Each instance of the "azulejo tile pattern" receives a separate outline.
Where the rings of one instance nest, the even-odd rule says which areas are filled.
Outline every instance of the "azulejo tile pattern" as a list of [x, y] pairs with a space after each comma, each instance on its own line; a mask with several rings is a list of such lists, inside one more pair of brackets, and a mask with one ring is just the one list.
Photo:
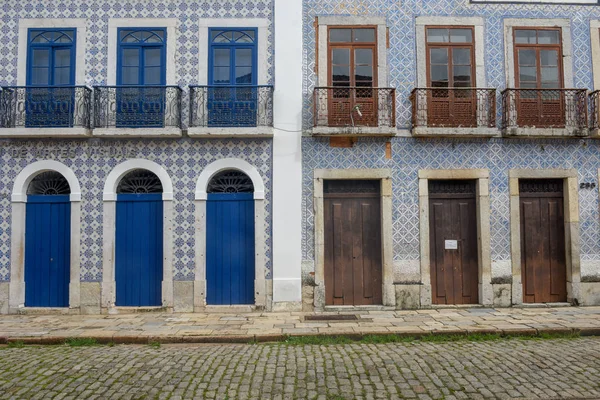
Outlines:
[[271, 278], [271, 213], [272, 145], [269, 139], [241, 140], [193, 140], [189, 139], [169, 140], [93, 140], [51, 140], [0, 140], [0, 230], [0, 281], [10, 280], [10, 255], [11, 205], [10, 197], [15, 177], [25, 166], [42, 159], [50, 159], [60, 161], [72, 169], [79, 180], [82, 192], [81, 241], [81, 281], [100, 281], [102, 277], [103, 206], [102, 193], [106, 177], [117, 164], [132, 158], [141, 158], [153, 161], [164, 167], [172, 179], [174, 191], [174, 276], [176, 280], [193, 280], [195, 264], [194, 213], [195, 186], [202, 170], [210, 163], [220, 159], [231, 157], [243, 159], [256, 167], [265, 183], [266, 199], [265, 251], [267, 262], [267, 279]]
[[[313, 173], [314, 169], [377, 168], [388, 168], [392, 170], [393, 200], [393, 239], [395, 260], [419, 260], [419, 248], [418, 169], [431, 169], [483, 168], [490, 170], [491, 231], [492, 261], [510, 260], [510, 240], [508, 174], [509, 169], [525, 168], [538, 169], [547, 168], [578, 169], [580, 182], [597, 182], [600, 163], [600, 143], [594, 140], [520, 139], [509, 140], [497, 139], [466, 140], [462, 139], [422, 139], [397, 137], [392, 140], [392, 159], [386, 159], [386, 139], [365, 138], [358, 141], [353, 148], [330, 148], [328, 139], [303, 138], [304, 188], [303, 209], [304, 215], [303, 254], [306, 260], [314, 260], [314, 230]], [[581, 232], [581, 251], [583, 260], [600, 260], [600, 231], [597, 189], [579, 189]]]
[[[303, 208], [303, 255], [306, 260], [314, 260], [314, 220], [312, 180], [314, 168], [391, 168], [393, 172], [393, 235], [395, 260], [419, 260], [418, 170], [424, 168], [486, 168], [490, 169], [492, 257], [494, 261], [510, 260], [508, 170], [512, 168], [577, 168], [580, 182], [597, 182], [600, 164], [599, 145], [595, 140], [516, 140], [512, 139], [470, 140], [392, 138], [393, 159], [385, 159], [385, 139], [362, 139], [350, 149], [330, 148], [327, 139], [304, 137], [303, 142], [303, 185], [304, 189]], [[318, 81], [315, 71], [316, 41], [314, 23], [315, 17], [327, 15], [366, 15], [385, 16], [389, 27], [390, 47], [387, 52], [389, 86], [397, 88], [397, 127], [404, 129], [410, 128], [411, 108], [409, 93], [416, 85], [416, 16], [478, 16], [484, 19], [486, 85], [501, 90], [506, 87], [503, 24], [505, 18], [560, 18], [570, 20], [571, 38], [573, 53], [574, 86], [592, 89], [593, 85], [590, 40], [590, 20], [600, 20], [600, 7], [550, 4], [473, 4], [466, 0], [304, 0], [303, 38], [305, 51], [303, 91], [304, 95], [304, 128], [309, 129], [312, 124], [312, 92]], [[580, 196], [581, 246], [582, 260], [600, 260], [600, 231], [597, 190], [581, 190]]]

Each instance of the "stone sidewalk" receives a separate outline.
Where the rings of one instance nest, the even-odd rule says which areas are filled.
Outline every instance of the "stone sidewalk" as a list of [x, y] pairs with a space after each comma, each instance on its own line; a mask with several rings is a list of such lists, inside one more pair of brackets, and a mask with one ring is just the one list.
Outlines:
[[[584, 335], [600, 335], [600, 307], [516, 308], [500, 309], [472, 308], [448, 308], [405, 311], [368, 311], [313, 313], [291, 312], [269, 313], [264, 312], [246, 313], [196, 313], [192, 314], [144, 313], [109, 315], [0, 315], [0, 343], [15, 341], [36, 344], [62, 343], [66, 338], [84, 337], [96, 339], [100, 343], [147, 343], [156, 342], [169, 343], [246, 342], [257, 341], [261, 342], [282, 340], [289, 335], [345, 335], [358, 337], [369, 334], [396, 334], [416, 337], [428, 334], [444, 334], [497, 333], [507, 335], [546, 333], [566, 333], [577, 331]], [[334, 320], [341, 317], [353, 319]], [[324, 320], [314, 320], [315, 316]]]

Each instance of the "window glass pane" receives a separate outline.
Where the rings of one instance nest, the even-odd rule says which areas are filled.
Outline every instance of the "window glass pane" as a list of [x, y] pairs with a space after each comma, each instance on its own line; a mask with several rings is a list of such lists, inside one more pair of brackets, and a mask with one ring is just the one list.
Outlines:
[[332, 63], [335, 64], [349, 65], [350, 61], [350, 50], [348, 49], [333, 49], [332, 52]]
[[49, 69], [47, 68], [32, 68], [32, 74], [31, 81], [32, 85], [48, 85], [49, 83]]
[[443, 43], [449, 42], [449, 34], [448, 29], [434, 28], [431, 28], [427, 29], [427, 41], [430, 42], [436, 42], [434, 43], [445, 42]]
[[539, 30], [538, 33], [538, 44], [559, 44], [559, 32], [555, 30]]
[[559, 89], [560, 87], [559, 81], [556, 81], [552, 82], [542, 82], [542, 85], [541, 85], [543, 89]]
[[[446, 88], [449, 86], [449, 82], [447, 81], [432, 81], [431, 83], [431, 87], [436, 88]], [[447, 93], [444, 93], [441, 97], [447, 97]], [[439, 94], [435, 94], [435, 97], [440, 97]]]
[[121, 31], [121, 41], [124, 43], [136, 43], [140, 41], [139, 33], [135, 32], [131, 30], [126, 30], [128, 31]]
[[229, 49], [214, 49], [213, 54], [213, 65], [217, 67], [229, 67], [230, 65], [230, 56], [231, 54]]
[[556, 50], [541, 50], [540, 52], [541, 64], [543, 66], [558, 66], [558, 51]]
[[374, 64], [373, 63], [373, 53], [371, 49], [356, 49], [355, 52], [355, 64], [370, 65]]
[[123, 55], [122, 61], [122, 65], [128, 67], [132, 66], [136, 67], [139, 66], [140, 59], [139, 58], [139, 49], [123, 49], [122, 55]]
[[351, 42], [352, 40], [351, 41], [352, 30], [350, 29], [331, 29], [329, 30], [330, 38], [330, 42]]
[[155, 48], [146, 48], [144, 51], [144, 63], [146, 67], [160, 67], [161, 65], [161, 49]]
[[349, 82], [350, 80], [350, 70], [349, 66], [333, 66], [332, 69], [332, 80], [335, 81], [340, 81]]
[[[472, 87], [471, 81], [469, 80], [462, 81], [460, 80], [455, 80], [454, 85], [454, 87], [460, 87], [458, 88], [465, 87], [463, 88]], [[472, 95], [472, 92], [469, 90], [465, 91], [457, 91], [454, 96], [461, 97], [468, 97]]]
[[457, 49], [453, 49], [453, 64], [456, 65], [471, 65], [471, 53], [470, 49], [461, 49], [455, 48]]
[[431, 49], [430, 52], [430, 62], [433, 64], [448, 64], [448, 49]]
[[71, 83], [70, 80], [71, 69], [68, 67], [64, 67], [62, 68], [55, 68], [54, 73], [54, 85], [68, 85]]
[[431, 82], [435, 81], [439, 82], [442, 81], [447, 82], [448, 80], [448, 70], [447, 66], [443, 65], [432, 65], [431, 68]]
[[162, 31], [153, 31], [147, 35], [146, 39], [146, 43], [162, 43], [163, 41], [164, 32]]
[[139, 84], [139, 68], [137, 67], [123, 67], [122, 70], [122, 75], [121, 80], [123, 85], [135, 85]]
[[470, 82], [471, 80], [471, 67], [467, 66], [454, 66], [453, 69], [453, 77], [454, 81]]
[[48, 67], [49, 65], [49, 50], [47, 49], [34, 49], [32, 52], [32, 66], [37, 67]]
[[220, 35], [225, 32], [223, 31], [212, 31], [211, 36], [212, 34], [212, 41], [215, 43], [226, 43], [230, 42], [226, 35]]
[[355, 29], [353, 30], [354, 38], [354, 42], [375, 42], [375, 29]]
[[33, 43], [47, 43], [49, 39], [48, 38], [45, 34], [39, 31], [32, 31], [30, 34], [30, 41]]
[[213, 70], [213, 80], [215, 84], [229, 84], [230, 82], [230, 67], [226, 66], [228, 67], [215, 67]]
[[537, 63], [536, 58], [536, 54], [535, 50], [519, 50], [518, 53], [518, 61], [519, 65], [524, 66], [535, 66]]
[[515, 42], [519, 44], [536, 44], [536, 31], [534, 30], [515, 30]]
[[470, 29], [450, 29], [450, 41], [454, 43], [471, 43], [472, 41], [472, 30]]
[[65, 32], [55, 32], [55, 39], [54, 39], [56, 43], [68, 43], [72, 42], [72, 38], [70, 30]]
[[162, 83], [161, 80], [161, 68], [159, 67], [145, 67], [144, 70], [144, 84], [149, 85], [159, 85]]
[[252, 82], [252, 68], [250, 67], [236, 67], [236, 83], [239, 84], [251, 84]]
[[371, 66], [357, 66], [355, 70], [355, 79], [357, 82], [360, 81], [372, 81], [373, 77], [373, 70]]
[[236, 49], [235, 52], [235, 58], [236, 66], [241, 67], [241, 66], [246, 67], [252, 67], [252, 49]]
[[245, 31], [243, 32], [235, 32], [234, 35], [234, 40], [238, 43], [253, 43], [254, 39], [254, 32], [252, 31]]
[[65, 67], [70, 66], [71, 60], [71, 53], [70, 49], [57, 49], [54, 54], [55, 54], [55, 58], [54, 63], [55, 67]]
[[520, 67], [519, 70], [519, 78], [521, 83], [526, 82], [536, 82], [537, 80], [536, 68], [534, 67]]
[[557, 67], [542, 67], [541, 70], [541, 78], [542, 82], [558, 82], [559, 80], [559, 72]]

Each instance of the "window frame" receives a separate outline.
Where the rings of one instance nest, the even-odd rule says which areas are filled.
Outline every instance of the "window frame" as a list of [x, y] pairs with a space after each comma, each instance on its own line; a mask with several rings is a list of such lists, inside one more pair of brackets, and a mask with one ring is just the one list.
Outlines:
[[[167, 27], [124, 27], [122, 26], [117, 28], [117, 34], [116, 75], [116, 86], [165, 86], [167, 83], [167, 44], [168, 36]], [[158, 84], [147, 85], [144, 83], [139, 83], [136, 85], [123, 85], [122, 82], [123, 77], [122, 74], [123, 50], [126, 49], [135, 49], [133, 48], [141, 49], [139, 56], [140, 57], [140, 61], [138, 74], [139, 82], [143, 81], [144, 67], [145, 63], [143, 54], [145, 49], [150, 48], [159, 48], [161, 51], [161, 60], [160, 83]], [[123, 43], [121, 39], [121, 31], [162, 31], [164, 35], [162, 43]]]
[[[514, 65], [514, 84], [517, 89], [521, 88], [519, 61], [518, 53], [519, 49], [534, 49], [536, 53], [536, 81], [537, 89], [541, 89], [541, 61], [540, 50], [545, 49], [558, 49], [558, 67], [559, 89], [565, 89], [565, 84], [564, 80], [565, 76], [565, 69], [563, 57], [563, 31], [562, 27], [536, 26], [512, 26], [512, 33], [513, 49], [512, 49]], [[532, 44], [516, 43], [516, 30], [532, 30], [536, 31], [536, 42], [538, 35], [537, 31], [558, 31], [558, 44]]]
[[[27, 55], [25, 81], [27, 86], [37, 86], [41, 87], [56, 86], [74, 86], [76, 83], [76, 68], [77, 64], [76, 60], [77, 40], [77, 28], [33, 28], [29, 27], [26, 34]], [[45, 85], [32, 85], [33, 51], [36, 49], [49, 49], [49, 61], [48, 65], [49, 71], [49, 83]], [[59, 48], [68, 48], [70, 51], [70, 72], [68, 84], [54, 85], [54, 51]], [[69, 43], [31, 43], [31, 34], [37, 30], [40, 34], [44, 32], [62, 32], [71, 31], [73, 40]]]
[[[476, 43], [475, 26], [471, 25], [425, 25], [425, 40], [426, 62], [426, 87], [432, 87], [431, 72], [431, 63], [430, 50], [433, 48], [446, 48], [449, 50], [448, 55], [448, 88], [455, 88], [452, 70], [453, 63], [452, 58], [453, 50], [456, 48], [469, 48], [471, 59], [471, 87], [473, 88], [477, 87], [476, 55], [475, 51]], [[428, 29], [446, 29], [450, 30], [455, 29], [469, 29], [471, 32], [472, 41], [469, 43], [438, 42], [428, 42]], [[452, 85], [450, 85], [450, 81], [452, 78]]]
[[[258, 38], [259, 33], [257, 27], [209, 27], [208, 32], [208, 75], [207, 77], [209, 86], [257, 86], [258, 82], [258, 51], [259, 53]], [[252, 82], [249, 84], [239, 84], [235, 82], [235, 49], [252, 49]], [[214, 83], [214, 50], [219, 48], [223, 49], [225, 48], [230, 50], [230, 82], [227, 84]], [[250, 31], [254, 32], [254, 39], [253, 43], [214, 43], [212, 37], [212, 33], [216, 31], [233, 32], [246, 31]]]
[[[328, 72], [327, 81], [327, 86], [333, 87], [333, 50], [346, 48], [350, 49], [350, 58], [349, 62], [350, 68], [350, 76], [349, 87], [356, 87], [355, 74], [355, 57], [354, 50], [363, 48], [364, 49], [372, 49], [372, 70], [373, 74], [372, 79], [372, 87], [375, 88], [379, 87], [378, 76], [378, 25], [327, 25], [327, 68]], [[352, 30], [357, 29], [374, 29], [374, 42], [330, 42], [331, 29], [348, 29]]]

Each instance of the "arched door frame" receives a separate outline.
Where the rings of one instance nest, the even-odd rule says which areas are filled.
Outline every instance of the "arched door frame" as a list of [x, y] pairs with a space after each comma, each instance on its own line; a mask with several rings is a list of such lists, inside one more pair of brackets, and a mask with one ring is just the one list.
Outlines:
[[219, 173], [226, 170], [233, 170], [245, 173], [252, 181], [254, 186], [255, 228], [255, 306], [270, 309], [270, 303], [267, 299], [265, 245], [265, 189], [264, 182], [257, 169], [246, 161], [235, 158], [226, 158], [211, 163], [201, 173], [196, 184], [195, 199], [195, 245], [196, 263], [194, 287], [194, 311], [204, 310], [206, 306], [206, 215], [207, 187], [212, 178]]
[[128, 173], [137, 169], [142, 169], [152, 172], [160, 179], [163, 189], [162, 197], [163, 203], [163, 269], [162, 292], [162, 307], [173, 308], [173, 235], [172, 231], [173, 215], [173, 187], [171, 179], [166, 170], [161, 166], [153, 161], [141, 159], [130, 159], [114, 167], [107, 177], [103, 192], [103, 261], [102, 302], [101, 307], [105, 310], [115, 309], [116, 296], [115, 265], [116, 209], [117, 187], [122, 178]]
[[49, 160], [40, 160], [26, 166], [15, 178], [11, 199], [11, 272], [9, 288], [9, 312], [14, 313], [25, 308], [25, 283], [24, 279], [25, 259], [25, 235], [27, 191], [30, 183], [36, 176], [44, 172], [53, 171], [61, 174], [68, 182], [70, 189], [71, 214], [70, 219], [70, 271], [69, 294], [69, 309], [76, 309], [80, 307], [80, 250], [81, 188], [75, 173], [67, 166], [57, 161]]

